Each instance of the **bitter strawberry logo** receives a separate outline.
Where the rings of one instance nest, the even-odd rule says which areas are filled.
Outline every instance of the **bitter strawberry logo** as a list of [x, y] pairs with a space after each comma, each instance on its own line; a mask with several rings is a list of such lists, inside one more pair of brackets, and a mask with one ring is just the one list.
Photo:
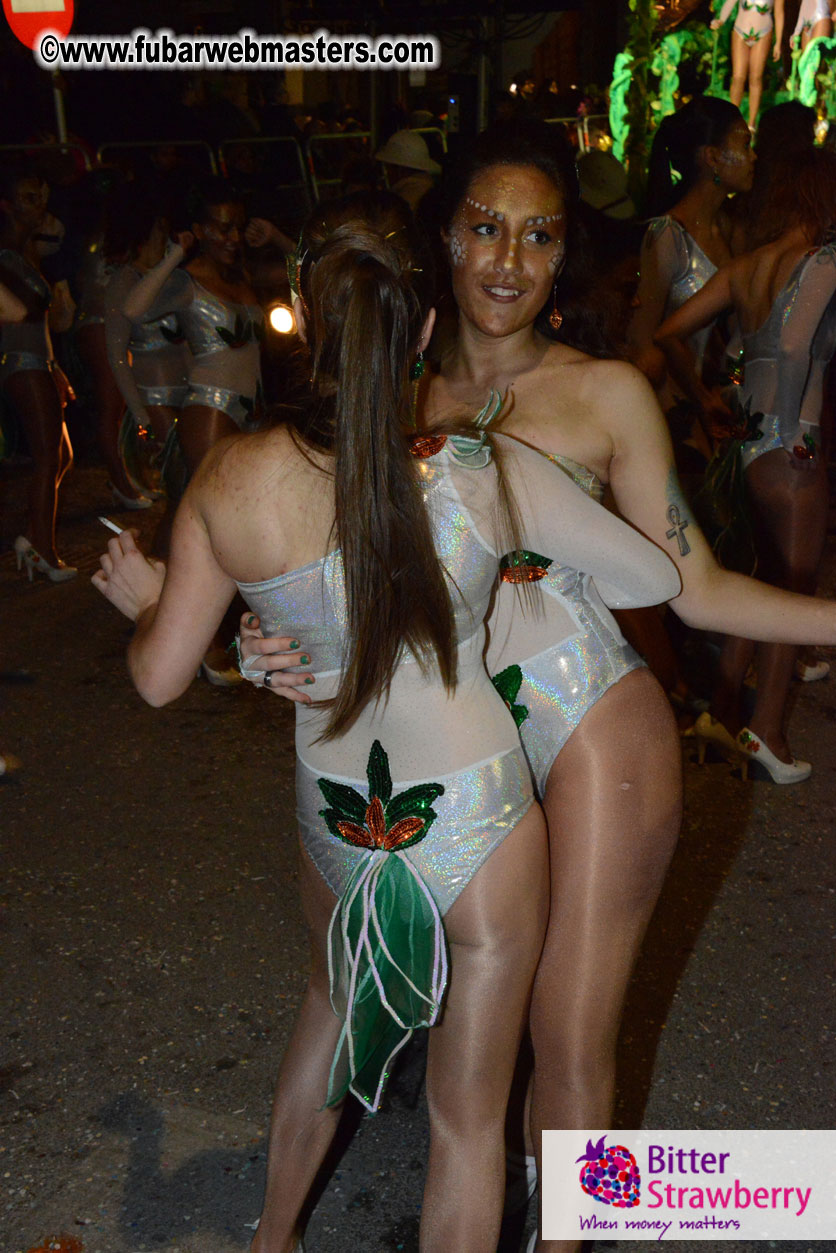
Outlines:
[[586, 1152], [575, 1161], [583, 1163], [579, 1178], [582, 1190], [598, 1202], [618, 1208], [632, 1208], [640, 1203], [640, 1172], [634, 1155], [623, 1145], [605, 1146], [606, 1136], [602, 1136], [595, 1145], [588, 1139]]

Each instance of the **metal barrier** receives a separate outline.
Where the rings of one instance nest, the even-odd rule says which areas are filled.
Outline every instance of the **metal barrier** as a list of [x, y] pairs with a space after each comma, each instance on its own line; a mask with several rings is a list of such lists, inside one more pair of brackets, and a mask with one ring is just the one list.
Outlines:
[[65, 143], [0, 144], [0, 152], [20, 152], [26, 154], [41, 152], [58, 152], [62, 153], [70, 151], [81, 153], [85, 169], [89, 172], [93, 167], [88, 152], [80, 143], [70, 141]]
[[448, 149], [446, 132], [442, 129], [438, 127], [420, 127], [416, 128], [411, 128], [417, 133], [425, 135], [435, 135], [439, 137], [443, 154], [447, 153]]
[[346, 146], [352, 141], [361, 145], [355, 155], [369, 155], [371, 133], [367, 131], [352, 131], [312, 135], [307, 142], [308, 167], [315, 200], [322, 199], [322, 190], [341, 186], [341, 175], [330, 175], [325, 171], [318, 171], [313, 146], [325, 143], [341, 143]]
[[571, 117], [557, 117], [544, 119], [547, 124], [560, 124], [570, 127], [574, 125], [576, 130], [579, 153], [583, 155], [590, 150], [589, 133], [589, 122], [604, 121], [608, 132], [609, 128], [609, 118], [607, 114], [599, 114], [580, 117], [576, 115]]
[[250, 136], [241, 138], [224, 140], [217, 146], [221, 172], [228, 177], [228, 165], [226, 155], [232, 149], [252, 146], [281, 151], [287, 149], [293, 163], [298, 169], [298, 179], [284, 182], [271, 183], [271, 190], [277, 193], [299, 193], [303, 201], [302, 207], [302, 216], [306, 216], [313, 206], [313, 202], [308, 171], [300, 143], [293, 136]]
[[209, 169], [213, 175], [217, 175], [218, 167], [214, 151], [208, 142], [200, 140], [182, 140], [159, 139], [155, 140], [112, 141], [101, 144], [97, 150], [96, 156], [99, 163], [104, 164], [103, 153], [110, 151], [120, 151], [158, 149], [169, 147], [181, 149], [196, 149], [207, 158]]

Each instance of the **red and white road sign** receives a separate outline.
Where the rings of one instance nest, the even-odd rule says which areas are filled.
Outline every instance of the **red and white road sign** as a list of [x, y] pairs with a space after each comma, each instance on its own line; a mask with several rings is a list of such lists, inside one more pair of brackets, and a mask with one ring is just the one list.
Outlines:
[[31, 49], [35, 48], [43, 32], [50, 30], [62, 37], [66, 36], [71, 30], [74, 15], [74, 0], [2, 0], [3, 11], [14, 35], [24, 44]]

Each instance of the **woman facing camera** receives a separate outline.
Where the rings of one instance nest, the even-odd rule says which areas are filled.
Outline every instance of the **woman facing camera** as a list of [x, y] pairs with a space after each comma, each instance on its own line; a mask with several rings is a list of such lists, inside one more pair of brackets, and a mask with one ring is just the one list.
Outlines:
[[[539, 1154], [541, 1130], [608, 1127], [614, 1102], [615, 1044], [629, 978], [675, 843], [681, 812], [680, 744], [671, 709], [659, 685], [625, 640], [592, 586], [547, 549], [528, 543], [517, 557], [506, 561], [490, 631], [488, 667], [519, 723], [521, 740], [548, 820], [552, 904], [545, 944], [534, 984], [529, 1025], [535, 1054], [528, 1155]], [[683, 586], [671, 607], [691, 626], [769, 639], [836, 640], [836, 606], [780, 590], [719, 568], [679, 486], [666, 423], [646, 379], [629, 364], [593, 356], [582, 348], [596, 344], [584, 296], [590, 266], [579, 237], [574, 160], [548, 127], [496, 127], [480, 136], [447, 187], [445, 237], [459, 317], [456, 335], [419, 395], [421, 424], [430, 431], [451, 414], [490, 412], [502, 397], [502, 431], [559, 466], [588, 493], [599, 498], [607, 484], [621, 513], [676, 562]], [[298, 650], [278, 656], [290, 641], [249, 639], [242, 650], [253, 666], [264, 665], [276, 690], [304, 703], [311, 692]], [[543, 607], [519, 606], [514, 582], [537, 582]], [[296, 636], [317, 666], [316, 641]], [[574, 1245], [552, 1241], [541, 1248], [567, 1253]]]
[[297, 320], [310, 346], [313, 375], [310, 402], [300, 423], [224, 443], [203, 458], [174, 522], [170, 570], [144, 560], [126, 534], [111, 542], [95, 583], [138, 626], [129, 648], [129, 666], [140, 693], [155, 706], [180, 695], [236, 589], [240, 589], [270, 636], [308, 638], [317, 652], [317, 702], [297, 706], [297, 796], [304, 904], [311, 931], [313, 968], [303, 1007], [279, 1074], [271, 1127], [266, 1198], [252, 1253], [288, 1253], [297, 1248], [299, 1212], [334, 1133], [341, 1101], [349, 1090], [375, 1110], [391, 1060], [416, 1026], [433, 1024], [427, 1069], [431, 1138], [420, 1245], [432, 1253], [483, 1253], [497, 1244], [502, 1207], [505, 1110], [548, 909], [545, 832], [514, 723], [483, 668], [484, 626], [502, 555], [528, 546], [600, 579], [600, 593], [617, 603], [649, 603], [675, 594], [679, 578], [665, 554], [594, 504], [539, 454], [511, 440], [451, 428], [413, 435], [409, 374], [432, 329], [430, 261], [404, 204], [395, 197], [349, 199], [320, 207], [303, 232], [296, 264]]

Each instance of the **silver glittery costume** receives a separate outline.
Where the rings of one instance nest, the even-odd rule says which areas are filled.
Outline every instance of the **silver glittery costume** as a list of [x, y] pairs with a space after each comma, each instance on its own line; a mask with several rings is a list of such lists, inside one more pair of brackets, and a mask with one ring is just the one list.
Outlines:
[[751, 414], [758, 414], [757, 427], [763, 433], [761, 438], [744, 443], [742, 454], [743, 465], [747, 466], [764, 453], [783, 447], [789, 452], [805, 449], [805, 436], [817, 444], [821, 414], [824, 373], [836, 349], [836, 247], [830, 245], [809, 253], [800, 260], [774, 302], [768, 318], [759, 329], [742, 337], [744, 356], [744, 376], [740, 398]]
[[[372, 743], [378, 739], [387, 753], [395, 793], [422, 782], [441, 783], [445, 793], [433, 804], [438, 816], [426, 838], [404, 852], [425, 880], [441, 912], [445, 913], [476, 871], [523, 816], [534, 799], [529, 771], [514, 722], [483, 667], [485, 620], [496, 581], [499, 555], [507, 545], [497, 514], [497, 476], [486, 446], [450, 438], [418, 464], [439, 556], [449, 574], [458, 654], [458, 683], [452, 694], [445, 689], [433, 664], [424, 668], [407, 654], [397, 668], [387, 700], [367, 706], [350, 730], [333, 741], [317, 742], [328, 716], [320, 707], [296, 704], [297, 810], [303, 845], [332, 889], [340, 896], [363, 853], [330, 836], [320, 814], [325, 806], [316, 780], [324, 778], [367, 792], [366, 767]], [[677, 593], [676, 570], [661, 551], [588, 498], [538, 453], [500, 435], [505, 471], [516, 497], [527, 544], [593, 572], [611, 602], [626, 605], [654, 603]], [[317, 697], [327, 699], [336, 691], [345, 650], [346, 616], [341, 561], [336, 551], [321, 560], [264, 582], [238, 585], [268, 636], [289, 634], [304, 641], [316, 663]]]
[[50, 369], [53, 356], [48, 330], [47, 319], [51, 298], [50, 286], [37, 269], [33, 266], [18, 252], [8, 249], [0, 250], [0, 279], [4, 270], [25, 284], [42, 307], [43, 316], [36, 319], [28, 318], [20, 322], [4, 324], [0, 329], [0, 387], [15, 373], [25, 371], [46, 371]]
[[[505, 582], [500, 587], [490, 624], [490, 645], [486, 662], [492, 676], [513, 664], [521, 667], [523, 680], [516, 699], [527, 713], [519, 731], [540, 800], [544, 795], [549, 773], [561, 749], [590, 708], [624, 675], [646, 664], [625, 640], [590, 576], [554, 561], [536, 586], [542, 590], [544, 602], [543, 614], [531, 613], [519, 605], [516, 590]], [[603, 484], [591, 470], [566, 457], [549, 456], [590, 496], [600, 503], [604, 493]]]
[[[673, 216], [663, 216], [650, 220], [642, 245], [642, 268], [645, 269], [645, 258], [651, 249], [654, 254], [656, 280], [665, 292], [665, 302], [663, 320], [668, 318], [702, 288], [716, 272], [716, 267], [684, 227]], [[700, 373], [711, 330], [710, 326], [698, 331], [686, 341], [694, 356], [696, 373]]]
[[828, 0], [801, 0], [797, 21], [792, 38], [795, 39], [803, 34], [805, 30], [810, 30], [821, 21], [831, 20], [830, 6]]
[[[157, 320], [130, 321], [123, 312], [124, 301], [141, 277], [140, 271], [126, 264], [113, 272], [107, 285], [105, 297], [105, 326], [108, 356], [113, 374], [125, 402], [136, 420], [143, 425], [148, 426], [147, 407], [162, 406], [181, 407], [186, 395], [189, 352], [175, 315], [169, 314]], [[168, 283], [162, 289], [159, 298], [163, 304], [173, 299]]]
[[243, 430], [254, 415], [260, 387], [260, 344], [264, 331], [264, 316], [261, 307], [222, 299], [211, 292], [183, 269], [173, 271], [160, 292], [144, 312], [144, 321], [156, 321], [174, 313], [187, 341], [192, 356], [188, 359], [188, 389], [182, 407], [203, 406], [223, 411]]

